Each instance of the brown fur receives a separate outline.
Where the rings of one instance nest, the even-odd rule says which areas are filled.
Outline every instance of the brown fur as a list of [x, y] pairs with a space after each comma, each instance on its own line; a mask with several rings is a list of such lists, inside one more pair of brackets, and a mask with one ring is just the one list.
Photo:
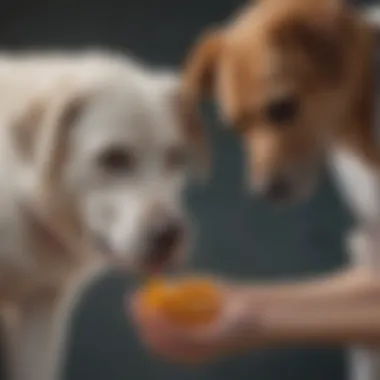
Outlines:
[[[344, 7], [338, 0], [261, 0], [259, 4], [249, 5], [228, 25], [204, 34], [191, 53], [184, 68], [183, 87], [189, 103], [193, 104], [210, 94], [218, 100], [223, 116], [230, 125], [242, 135], [256, 178], [267, 176], [282, 168], [305, 162], [311, 165], [320, 160], [326, 141], [347, 145], [367, 161], [375, 165], [380, 165], [379, 153], [373, 144], [372, 117], [373, 112], [372, 61], [374, 31], [352, 10]], [[262, 109], [273, 96], [280, 93], [296, 95], [302, 104], [302, 111], [292, 125], [277, 127], [263, 117]]]

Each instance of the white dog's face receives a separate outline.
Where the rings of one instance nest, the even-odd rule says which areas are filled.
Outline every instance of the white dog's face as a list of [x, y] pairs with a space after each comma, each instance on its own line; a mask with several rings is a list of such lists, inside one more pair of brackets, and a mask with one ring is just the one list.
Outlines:
[[136, 87], [115, 84], [96, 95], [83, 108], [71, 129], [65, 163], [62, 175], [64, 188], [74, 195], [79, 208], [80, 217], [94, 242], [110, 259], [130, 268], [154, 269], [183, 257], [188, 236], [188, 226], [182, 198], [186, 177], [189, 144], [176, 102], [179, 90], [176, 78], [157, 74]]

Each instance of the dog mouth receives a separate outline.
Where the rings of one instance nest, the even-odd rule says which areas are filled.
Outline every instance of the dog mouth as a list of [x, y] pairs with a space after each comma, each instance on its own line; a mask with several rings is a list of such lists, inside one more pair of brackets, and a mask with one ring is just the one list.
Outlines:
[[300, 173], [299, 170], [295, 172], [295, 175], [278, 177], [273, 180], [266, 186], [258, 192], [261, 197], [273, 204], [288, 205], [296, 204], [310, 199], [318, 186], [318, 180], [319, 176], [316, 171], [311, 169], [307, 170], [305, 168], [305, 171]]
[[168, 252], [163, 252], [163, 253], [149, 257], [142, 261], [140, 265], [140, 271], [145, 273], [149, 275], [154, 275], [162, 272], [166, 269], [170, 268], [170, 267], [173, 263], [173, 259], [175, 256], [175, 254]]
[[175, 266], [177, 259], [180, 255], [182, 244], [178, 244], [169, 249], [164, 249], [164, 246], [160, 249], [148, 249], [143, 252], [131, 256], [127, 255], [120, 255], [111, 248], [110, 245], [104, 237], [97, 236], [95, 240], [96, 250], [111, 263], [113, 267], [123, 269], [129, 271], [138, 272], [145, 275], [151, 275], [160, 273]]

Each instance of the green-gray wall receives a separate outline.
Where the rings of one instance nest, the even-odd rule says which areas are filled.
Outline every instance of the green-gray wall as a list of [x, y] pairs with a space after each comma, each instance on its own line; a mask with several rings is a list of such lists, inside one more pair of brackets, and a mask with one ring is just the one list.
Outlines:
[[[188, 197], [189, 206], [198, 223], [200, 234], [191, 265], [197, 268], [238, 277], [276, 279], [323, 273], [339, 267], [345, 260], [342, 239], [352, 220], [340, 202], [330, 181], [326, 179], [315, 197], [306, 204], [293, 208], [280, 210], [258, 200], [249, 198], [243, 189], [242, 160], [238, 142], [232, 134], [217, 121], [211, 109], [206, 109], [208, 131], [212, 137], [215, 169], [213, 177], [207, 187], [191, 187]], [[223, 19], [243, 1], [231, 0], [94, 0], [85, 2], [76, 0], [8, 0], [3, 2], [0, 17], [0, 41], [2, 49], [50, 48], [95, 46], [113, 48], [131, 52], [154, 64], [179, 65], [187, 49], [204, 27]], [[186, 370], [160, 362], [147, 355], [136, 339], [127, 319], [122, 313], [121, 300], [131, 282], [120, 276], [110, 275], [93, 287], [82, 301], [74, 319], [73, 333], [67, 362], [67, 379], [74, 380], [127, 380], [151, 379], [156, 380], [253, 380], [341, 380], [345, 378], [343, 352], [321, 348], [266, 351], [260, 351], [195, 370]]]

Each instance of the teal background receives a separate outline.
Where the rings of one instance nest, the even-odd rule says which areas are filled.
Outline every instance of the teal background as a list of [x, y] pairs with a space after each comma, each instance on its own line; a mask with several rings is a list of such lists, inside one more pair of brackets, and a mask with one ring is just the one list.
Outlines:
[[[243, 191], [242, 160], [238, 142], [232, 134], [218, 122], [211, 107], [206, 107], [207, 130], [211, 137], [214, 154], [214, 174], [207, 186], [190, 188], [187, 196], [190, 209], [197, 220], [200, 234], [191, 265], [200, 270], [241, 278], [262, 279], [299, 278], [330, 271], [340, 266], [345, 260], [342, 239], [351, 222], [349, 214], [339, 201], [335, 190], [327, 175], [314, 198], [304, 204], [287, 209], [278, 209], [256, 199], [251, 198]], [[3, 1], [0, 17], [0, 42], [3, 49], [14, 50], [29, 48], [81, 48], [85, 46], [97, 46], [130, 51], [151, 63], [178, 66], [190, 45], [203, 28], [227, 17], [243, 1], [223, 0], [127, 0], [89, 1], [61, 0]], [[341, 351], [318, 348], [306, 348], [258, 351], [194, 370], [187, 370], [158, 361], [145, 352], [136, 338], [127, 318], [122, 311], [122, 296], [133, 288], [133, 281], [116, 274], [109, 274], [89, 290], [75, 313], [66, 369], [66, 378], [72, 380], [86, 379], [131, 380], [149, 379], [160, 380], [253, 380], [340, 380], [345, 378], [344, 356]]]

